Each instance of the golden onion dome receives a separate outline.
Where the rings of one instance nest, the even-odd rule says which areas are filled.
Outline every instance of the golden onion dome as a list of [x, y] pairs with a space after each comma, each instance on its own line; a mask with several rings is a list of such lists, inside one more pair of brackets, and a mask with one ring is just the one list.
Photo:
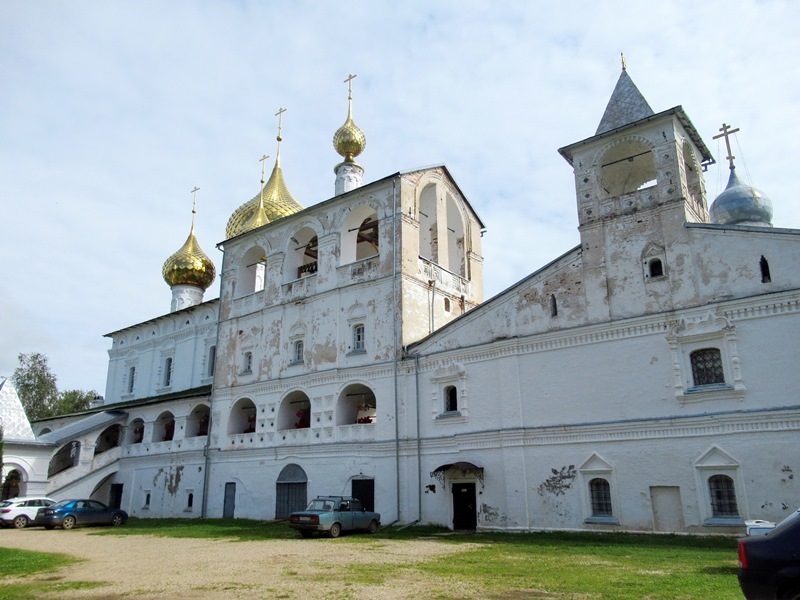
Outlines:
[[231, 238], [286, 216], [299, 212], [303, 207], [297, 202], [289, 191], [285, 183], [280, 165], [279, 159], [277, 159], [271, 175], [261, 191], [253, 198], [238, 208], [230, 217], [226, 227], [226, 238]]
[[349, 99], [348, 106], [348, 114], [345, 122], [335, 133], [333, 139], [333, 144], [336, 152], [344, 158], [345, 162], [352, 163], [355, 157], [362, 153], [366, 145], [365, 133], [355, 124], [352, 118], [351, 104]]
[[202, 250], [194, 234], [194, 223], [186, 241], [181, 248], [166, 260], [162, 269], [163, 278], [170, 287], [178, 285], [187, 285], [201, 288], [205, 291], [214, 281], [216, 273], [214, 264]]

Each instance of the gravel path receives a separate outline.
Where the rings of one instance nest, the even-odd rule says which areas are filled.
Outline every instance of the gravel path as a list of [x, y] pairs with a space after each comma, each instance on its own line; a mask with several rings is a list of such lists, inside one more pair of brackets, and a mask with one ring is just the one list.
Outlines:
[[[85, 529], [67, 531], [32, 528], [20, 530], [8, 529], [0, 531], [0, 546], [66, 554], [84, 561], [58, 570], [56, 580], [100, 582], [98, 587], [61, 593], [58, 598], [148, 599], [173, 598], [187, 599], [202, 598], [236, 599], [263, 598], [308, 599], [353, 599], [482, 598], [480, 591], [464, 589], [463, 583], [425, 576], [412, 566], [431, 558], [464, 552], [475, 545], [451, 545], [432, 540], [397, 541], [369, 539], [357, 544], [325, 539], [243, 542], [203, 539], [183, 539], [137, 536], [92, 535], [97, 530]], [[362, 581], [372, 572], [369, 566], [380, 567], [388, 564], [409, 566], [394, 572], [388, 577], [380, 575], [367, 584]], [[342, 567], [363, 564], [365, 570], [352, 578]], [[43, 580], [54, 580], [53, 573], [37, 576]]]

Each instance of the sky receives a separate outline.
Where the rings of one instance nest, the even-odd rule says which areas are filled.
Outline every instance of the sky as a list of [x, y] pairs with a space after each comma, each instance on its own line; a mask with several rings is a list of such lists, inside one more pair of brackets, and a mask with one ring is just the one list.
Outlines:
[[[347, 116], [347, 75], [353, 73], [353, 117], [368, 141], [358, 161], [365, 169], [364, 183], [416, 167], [445, 164], [487, 227], [483, 240], [486, 299], [494, 295], [579, 244], [573, 173], [557, 149], [593, 136], [621, 70], [620, 54], [624, 53], [629, 74], [656, 113], [681, 104], [718, 162], [705, 173], [709, 203], [724, 189], [728, 175], [725, 149], [712, 139], [724, 122], [740, 129], [733, 141], [739, 176], [771, 197], [776, 227], [800, 228], [800, 206], [795, 195], [800, 115], [800, 3], [773, 1], [558, 2], [441, 0], [229, 1], [1, 0], [0, 19], [0, 376], [12, 376], [19, 353], [46, 353], [60, 389], [105, 390], [110, 332], [168, 313], [172, 294], [160, 275], [163, 262], [182, 245], [190, 231], [193, 187], [200, 186], [195, 232], [201, 246], [220, 270], [225, 225], [232, 212], [258, 192], [262, 154], [276, 155], [277, 110], [284, 106], [281, 163], [288, 188], [301, 204], [308, 207], [334, 196], [334, 166], [341, 160], [332, 147], [332, 136]], [[218, 280], [206, 293], [205, 300], [218, 297]]]

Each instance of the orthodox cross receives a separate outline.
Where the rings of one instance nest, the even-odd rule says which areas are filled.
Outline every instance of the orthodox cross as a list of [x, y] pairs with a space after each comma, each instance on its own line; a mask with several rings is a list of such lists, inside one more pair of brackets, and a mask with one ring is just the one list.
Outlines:
[[282, 131], [282, 115], [287, 109], [280, 107], [279, 106], [279, 111], [274, 115], [279, 117], [278, 133], [277, 140], [278, 142], [282, 141], [281, 133]]
[[193, 190], [190, 191], [190, 193], [193, 193], [193, 208], [192, 213], [195, 214], [196, 212], [196, 200], [197, 192], [198, 192], [200, 188], [196, 186], [195, 186]]
[[722, 127], [718, 130], [722, 133], [713, 137], [713, 139], [718, 139], [724, 136], [728, 155], [726, 158], [729, 162], [729, 167], [731, 170], [736, 169], [732, 160], [736, 157], [732, 155], [730, 141], [730, 135], [735, 133], [739, 131], [739, 128], [734, 129], [730, 129], [730, 125], [723, 123]]
[[260, 160], [259, 158], [259, 162], [262, 162], [261, 184], [263, 188], [265, 181], [264, 177], [265, 173], [265, 169], [266, 161], [269, 157], [268, 155], [264, 154]]
[[348, 83], [348, 100], [352, 100], [352, 80], [358, 75], [354, 74], [349, 74], [348, 78], [344, 80], [344, 83]]

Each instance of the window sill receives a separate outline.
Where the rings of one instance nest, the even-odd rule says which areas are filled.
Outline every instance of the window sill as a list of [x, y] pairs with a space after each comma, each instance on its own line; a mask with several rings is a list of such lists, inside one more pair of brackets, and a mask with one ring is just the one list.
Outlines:
[[732, 399], [739, 400], [743, 399], [746, 390], [743, 388], [737, 389], [732, 386], [724, 384], [716, 384], [714, 385], [691, 387], [684, 392], [676, 394], [676, 399], [683, 404], [702, 402], [707, 400], [724, 399]]
[[435, 422], [466, 422], [466, 415], [459, 411], [447, 411], [439, 414], [434, 418]]
[[591, 524], [603, 524], [620, 525], [619, 521], [616, 517], [610, 516], [593, 516], [585, 519], [584, 523]]
[[713, 518], [704, 519], [703, 526], [714, 527], [741, 527], [745, 526], [745, 521], [739, 517], [713, 517]]
[[356, 349], [358, 350], [353, 350], [347, 353], [347, 356], [358, 355], [362, 355], [366, 354], [366, 349]]

